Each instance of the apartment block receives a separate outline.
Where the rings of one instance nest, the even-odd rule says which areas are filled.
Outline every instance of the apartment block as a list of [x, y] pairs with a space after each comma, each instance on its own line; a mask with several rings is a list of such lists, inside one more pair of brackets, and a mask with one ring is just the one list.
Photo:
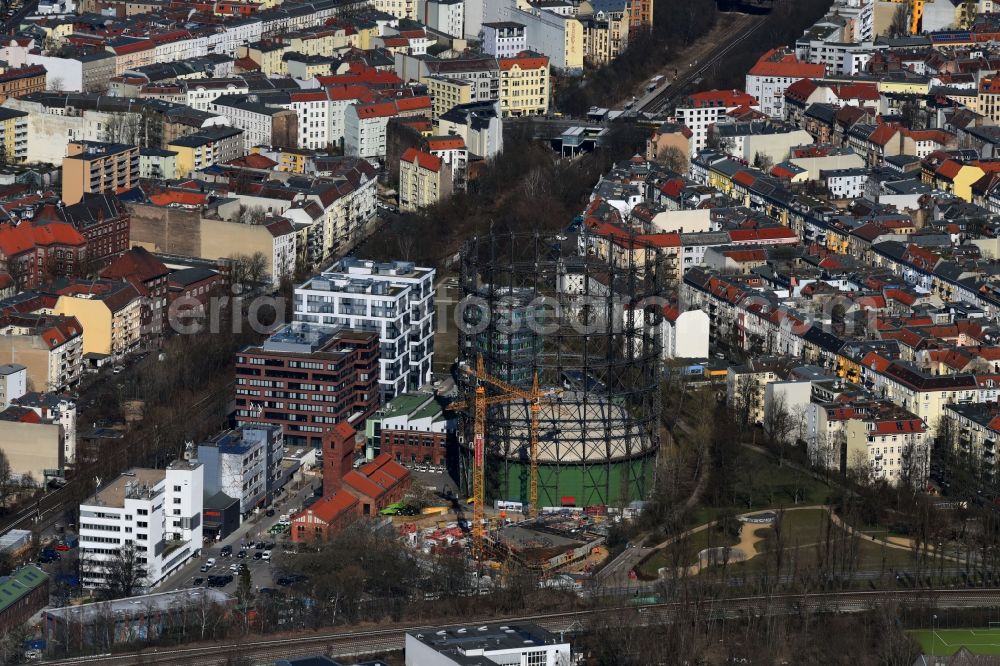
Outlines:
[[63, 160], [62, 185], [62, 199], [67, 204], [75, 204], [82, 200], [84, 193], [118, 192], [130, 189], [138, 183], [139, 173], [139, 147], [90, 141], [75, 141], [68, 144], [66, 156]]
[[14, 313], [0, 318], [0, 363], [19, 363], [27, 368], [27, 389], [38, 391], [61, 391], [71, 388], [79, 382], [83, 364], [83, 328], [77, 318], [31, 313]]
[[24, 365], [13, 363], [6, 363], [0, 366], [0, 410], [4, 410], [10, 405], [12, 401], [24, 395], [27, 391], [27, 369]]
[[340, 423], [348, 422], [361, 423], [379, 407], [379, 342], [377, 331], [351, 329], [341, 325], [334, 326], [295, 322], [280, 329], [261, 345], [245, 347], [236, 356], [236, 421], [243, 426], [271, 424], [282, 428], [285, 441], [290, 445], [310, 445], [319, 448], [325, 431]]
[[543, 115], [548, 112], [550, 92], [550, 74], [549, 59], [543, 55], [528, 51], [523, 51], [511, 56], [499, 59], [500, 75], [500, 92], [501, 112], [504, 117], [518, 117], [528, 115]]
[[345, 257], [295, 289], [294, 317], [296, 321], [311, 324], [338, 325], [377, 333], [379, 340], [379, 388], [384, 402], [405, 391], [416, 389], [430, 382], [431, 364], [433, 356], [434, 281], [435, 270], [400, 261], [382, 263]]
[[449, 421], [437, 396], [430, 392], [414, 392], [400, 395], [366, 421], [366, 455], [369, 460], [381, 454], [387, 454], [398, 463], [410, 467], [436, 466], [443, 468], [446, 464], [448, 435], [450, 430]]
[[7, 162], [22, 162], [27, 158], [28, 148], [28, 113], [3, 107], [0, 110], [0, 147]]
[[0, 76], [0, 105], [9, 98], [25, 96], [32, 93], [41, 92], [46, 89], [46, 68], [40, 65], [26, 65], [22, 67], [6, 69]]
[[526, 28], [524, 24], [512, 21], [483, 23], [479, 36], [482, 51], [499, 59], [513, 57], [527, 49]]
[[81, 581], [85, 588], [98, 589], [107, 585], [109, 569], [124, 547], [133, 547], [142, 576], [141, 587], [150, 590], [199, 553], [202, 546], [202, 516], [204, 489], [204, 466], [185, 460], [177, 460], [163, 469], [136, 468], [119, 476], [80, 504], [78, 524], [79, 528]]
[[408, 148], [400, 159], [399, 208], [403, 211], [415, 211], [434, 204], [451, 194], [452, 178], [450, 174], [450, 167], [444, 164], [441, 158], [414, 148]]

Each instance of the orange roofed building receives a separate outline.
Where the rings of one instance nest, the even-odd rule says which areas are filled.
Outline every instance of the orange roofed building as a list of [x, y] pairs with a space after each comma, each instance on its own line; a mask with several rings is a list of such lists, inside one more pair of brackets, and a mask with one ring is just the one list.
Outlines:
[[382, 454], [355, 470], [353, 466], [355, 447], [355, 429], [344, 421], [324, 432], [323, 443], [324, 462], [323, 479], [323, 499], [291, 518], [291, 534], [293, 543], [327, 539], [332, 534], [350, 525], [360, 517], [375, 516], [388, 505], [401, 501], [411, 485], [411, 473], [392, 459], [389, 454]]

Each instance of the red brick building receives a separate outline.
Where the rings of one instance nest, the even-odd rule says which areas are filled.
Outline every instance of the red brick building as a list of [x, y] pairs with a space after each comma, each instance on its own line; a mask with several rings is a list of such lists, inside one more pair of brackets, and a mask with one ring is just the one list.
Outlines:
[[379, 407], [379, 339], [376, 332], [294, 323], [281, 329], [260, 346], [249, 346], [238, 352], [236, 366], [236, 418], [238, 423], [269, 423], [283, 426], [285, 440], [288, 445], [309, 445], [322, 448], [325, 431], [347, 420], [360, 424]]
[[16, 224], [0, 224], [0, 275], [6, 274], [16, 290], [32, 288], [51, 278], [78, 274], [86, 260], [86, 239], [70, 225], [57, 222], [46, 223], [33, 220], [26, 220]]
[[324, 496], [329, 496], [342, 487], [344, 477], [353, 470], [353, 465], [355, 454], [356, 430], [344, 421], [325, 432], [323, 439], [323, 480]]
[[123, 203], [112, 193], [85, 193], [80, 202], [67, 206], [46, 205], [41, 207], [36, 214], [36, 219], [68, 222], [81, 233], [87, 241], [88, 251], [88, 263], [98, 268], [106, 266], [115, 258], [129, 250], [130, 213]]
[[349, 493], [341, 491], [330, 497], [325, 497], [303, 511], [293, 516], [291, 520], [291, 537], [293, 543], [299, 543], [325, 540], [334, 533], [348, 526], [358, 519], [359, 500]]
[[373, 516], [387, 506], [402, 500], [411, 485], [411, 475], [409, 471], [391, 459], [388, 454], [383, 453], [357, 470], [352, 470], [343, 477], [343, 489], [355, 496], [360, 503], [360, 512], [362, 516]]
[[323, 499], [291, 518], [291, 540], [296, 543], [327, 539], [333, 533], [351, 524], [360, 517], [376, 516], [381, 509], [403, 499], [411, 484], [410, 472], [392, 460], [389, 455], [383, 454], [358, 469], [353, 469], [356, 433], [350, 425], [342, 422], [324, 432], [323, 440], [324, 465], [323, 474]]

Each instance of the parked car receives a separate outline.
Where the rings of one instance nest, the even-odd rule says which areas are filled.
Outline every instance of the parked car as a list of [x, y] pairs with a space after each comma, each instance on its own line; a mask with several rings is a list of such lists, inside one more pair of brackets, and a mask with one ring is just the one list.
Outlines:
[[227, 545], [222, 547], [220, 554], [223, 557], [228, 557], [232, 556], [233, 549], [231, 545]]
[[71, 546], [65, 543], [61, 542], [55, 546], [55, 550], [61, 552], [66, 552], [71, 550]]
[[247, 556], [247, 552], [245, 549], [241, 549], [237, 554], [237, 558], [242, 559], [246, 557]]
[[195, 577], [192, 584], [197, 587], [203, 585], [205, 581], [204, 578], [200, 577]]
[[271, 552], [272, 551], [268, 550], [263, 552], [262, 556], [262, 560], [266, 561], [270, 561], [271, 557]]
[[206, 564], [210, 567], [214, 566], [217, 562], [216, 558], [212, 557], [211, 557], [206, 560]]
[[48, 549], [43, 550], [39, 556], [39, 563], [47, 563], [55, 561], [61, 559], [60, 553], [50, 548], [46, 548]]
[[266, 511], [266, 516], [269, 517], [273, 517], [275, 514], [275, 510], [272, 508], [268, 508]]
[[256, 550], [254, 554], [253, 559], [256, 560], [261, 560], [262, 558], [263, 551], [259, 550]]
[[201, 566], [200, 571], [204, 573], [204, 572], [208, 572], [211, 568], [211, 565], [210, 565], [206, 563]]

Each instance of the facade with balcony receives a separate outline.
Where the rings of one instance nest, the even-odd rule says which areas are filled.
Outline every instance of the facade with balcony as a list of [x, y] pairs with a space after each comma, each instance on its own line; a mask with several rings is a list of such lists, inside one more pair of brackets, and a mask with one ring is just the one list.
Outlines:
[[346, 258], [337, 262], [295, 290], [294, 317], [297, 322], [345, 327], [378, 333], [380, 344], [379, 388], [383, 401], [387, 401], [408, 390], [416, 390], [430, 381], [433, 341], [434, 296], [433, 289], [434, 269], [417, 267], [413, 263], [397, 261], [384, 263]]

